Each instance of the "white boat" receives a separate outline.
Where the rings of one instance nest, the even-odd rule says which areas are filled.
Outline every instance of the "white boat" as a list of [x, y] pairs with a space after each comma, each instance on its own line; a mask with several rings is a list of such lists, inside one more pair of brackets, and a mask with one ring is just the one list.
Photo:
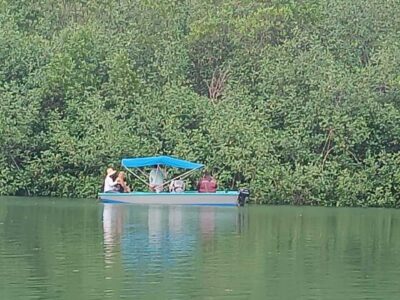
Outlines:
[[146, 192], [120, 193], [100, 193], [99, 196], [102, 201], [106, 203], [119, 203], [142, 204], [158, 204], [181, 205], [207, 205], [230, 206], [239, 206], [239, 191], [218, 191], [214, 193], [201, 193], [194, 191], [186, 191], [188, 192], [178, 193], [160, 192], [162, 193]]
[[[137, 191], [129, 193], [119, 193], [115, 192], [99, 193], [98, 196], [104, 203], [118, 203], [141, 204], [154, 204], [158, 205], [162, 204], [171, 205], [196, 205], [219, 206], [243, 206], [249, 196], [249, 191], [246, 189], [238, 191], [219, 191], [212, 193], [202, 193], [195, 191], [186, 191], [181, 193], [167, 192], [145, 192]], [[183, 175], [178, 176], [182, 179], [193, 171], [204, 167], [204, 165], [190, 162], [183, 160], [166, 156], [156, 156], [158, 157], [135, 158], [123, 159], [122, 164], [128, 171], [139, 179], [146, 183], [147, 182], [129, 169], [134, 168], [146, 167], [156, 165], [160, 165], [191, 170]], [[170, 181], [165, 183], [166, 186]]]

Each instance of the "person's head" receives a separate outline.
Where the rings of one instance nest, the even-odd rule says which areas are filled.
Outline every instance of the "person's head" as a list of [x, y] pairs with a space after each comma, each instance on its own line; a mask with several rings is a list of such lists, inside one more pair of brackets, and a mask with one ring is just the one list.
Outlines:
[[106, 173], [107, 171], [107, 176], [111, 176], [115, 174], [116, 172], [112, 167], [108, 167]]
[[153, 165], [153, 169], [158, 169], [158, 165]]
[[126, 177], [126, 176], [125, 172], [122, 171], [118, 173], [118, 178], [124, 181], [125, 181]]
[[111, 175], [108, 176], [114, 181], [117, 179], [118, 175], [118, 173], [116, 172]]
[[208, 171], [205, 171], [203, 177], [204, 178], [208, 180], [211, 180], [212, 178], [212, 177]]

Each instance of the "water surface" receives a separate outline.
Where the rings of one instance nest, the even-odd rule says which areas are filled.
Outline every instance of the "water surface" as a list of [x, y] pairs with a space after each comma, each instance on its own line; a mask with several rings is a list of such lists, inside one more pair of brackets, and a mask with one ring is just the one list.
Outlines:
[[368, 209], [254, 206], [243, 208], [225, 207], [141, 206], [112, 204], [101, 204], [93, 200], [68, 199], [0, 198], [0, 299], [224, 299], [400, 299], [400, 210]]

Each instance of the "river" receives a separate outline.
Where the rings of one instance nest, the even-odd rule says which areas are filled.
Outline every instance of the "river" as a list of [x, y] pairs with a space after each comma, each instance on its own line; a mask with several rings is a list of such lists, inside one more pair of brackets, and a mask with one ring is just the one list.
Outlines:
[[61, 199], [2, 197], [0, 201], [0, 300], [37, 299], [247, 299], [400, 299], [400, 210], [380, 209], [297, 207], [280, 206], [216, 207], [194, 206], [141, 206], [99, 203], [89, 199]]

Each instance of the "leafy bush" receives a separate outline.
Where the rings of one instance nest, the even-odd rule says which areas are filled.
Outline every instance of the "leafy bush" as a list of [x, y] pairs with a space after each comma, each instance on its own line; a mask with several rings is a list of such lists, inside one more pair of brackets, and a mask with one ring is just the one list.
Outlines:
[[[172, 0], [66, 1], [45, 0], [33, 2], [3, 0], [0, 6], [0, 194], [94, 197], [99, 189], [107, 166], [118, 167], [121, 157], [167, 154], [205, 163], [218, 179], [221, 189], [251, 188], [254, 202], [272, 204], [399, 207], [400, 203], [400, 113], [400, 51], [399, 43], [400, 21], [400, 4], [377, 1], [308, 0], [304, 1], [176, 1]], [[134, 189], [144, 188], [139, 182], [133, 182]]]

